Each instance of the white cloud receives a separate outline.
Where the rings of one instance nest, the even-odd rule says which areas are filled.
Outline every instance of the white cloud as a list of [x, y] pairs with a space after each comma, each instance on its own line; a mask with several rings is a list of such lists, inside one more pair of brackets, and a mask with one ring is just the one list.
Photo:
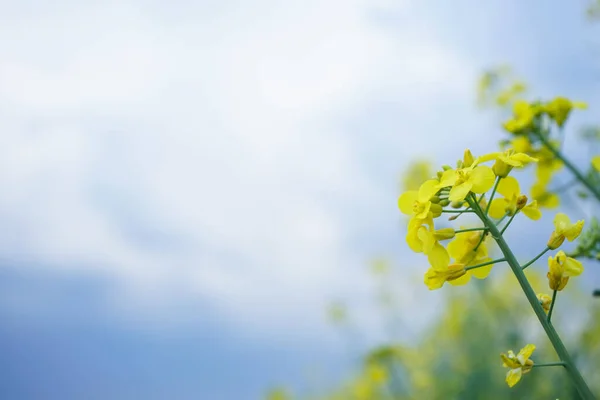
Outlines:
[[[132, 4], [94, 5], [1, 21], [0, 102], [7, 111], [0, 121], [4, 142], [0, 156], [0, 215], [3, 225], [20, 232], [16, 237], [9, 228], [2, 235], [4, 253], [67, 268], [88, 268], [117, 276], [129, 291], [159, 303], [175, 295], [197, 295], [249, 328], [309, 326], [320, 321], [323, 304], [338, 293], [365, 292], [364, 275], [357, 271], [367, 255], [349, 246], [347, 238], [353, 215], [344, 214], [343, 204], [370, 199], [380, 204], [389, 193], [369, 174], [359, 156], [361, 147], [344, 132], [340, 122], [378, 92], [393, 97], [407, 120], [422, 115], [437, 96], [467, 96], [464, 85], [474, 70], [430, 30], [411, 28], [400, 36], [381, 29], [368, 17], [372, 2], [264, 2], [184, 12], [172, 19], [165, 5], [144, 11]], [[399, 158], [412, 155], [409, 146], [397, 148]], [[418, 139], [399, 136], [397, 140], [415, 144]]]

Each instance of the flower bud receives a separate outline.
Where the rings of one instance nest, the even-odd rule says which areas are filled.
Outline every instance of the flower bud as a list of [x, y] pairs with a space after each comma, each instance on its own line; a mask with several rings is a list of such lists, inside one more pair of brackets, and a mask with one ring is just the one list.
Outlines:
[[441, 179], [443, 175], [443, 171], [438, 171], [437, 174], [436, 173], [438, 179]]
[[444, 240], [451, 239], [455, 237], [455, 230], [452, 228], [441, 228], [443, 229], [436, 230], [434, 233], [434, 237], [439, 241]]
[[548, 313], [552, 302], [552, 298], [549, 295], [541, 293], [537, 295], [538, 301], [539, 299], [540, 304], [546, 313]]
[[454, 201], [450, 203], [450, 206], [455, 209], [459, 209], [463, 207], [463, 201]]
[[499, 159], [498, 158], [492, 167], [492, 169], [495, 175], [502, 178], [506, 178], [509, 174], [511, 171], [513, 167], [507, 164]]
[[517, 199], [517, 201], [516, 206], [517, 210], [521, 210], [527, 203], [528, 199], [526, 195], [520, 195]]
[[440, 200], [439, 196], [433, 196], [430, 200], [430, 202], [434, 204], [437, 204], [441, 201]]
[[565, 236], [562, 234], [558, 234], [554, 231], [553, 231], [547, 243], [547, 246], [552, 250], [554, 250], [561, 246], [565, 239]]
[[464, 157], [463, 158], [464, 162], [463, 163], [464, 167], [469, 167], [473, 165], [474, 161], [475, 161], [473, 156], [469, 149], [466, 149], [464, 153]]
[[450, 203], [451, 202], [447, 199], [442, 199], [444, 200], [440, 200], [439, 204], [444, 207], [449, 205]]
[[432, 203], [430, 207], [430, 211], [432, 214], [433, 218], [435, 218], [439, 217], [442, 213], [442, 207], [440, 204], [436, 204]]
[[447, 165], [443, 165], [442, 168], [445, 171], [454, 169], [451, 166]]

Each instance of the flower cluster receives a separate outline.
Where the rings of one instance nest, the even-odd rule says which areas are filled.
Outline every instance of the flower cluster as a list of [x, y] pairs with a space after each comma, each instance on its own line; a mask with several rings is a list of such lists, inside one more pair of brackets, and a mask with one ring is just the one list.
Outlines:
[[[503, 124], [504, 128], [513, 135], [512, 139], [506, 142], [516, 151], [527, 154], [538, 159], [536, 171], [536, 180], [531, 189], [532, 198], [538, 201], [539, 207], [556, 208], [560, 202], [558, 194], [548, 188], [553, 176], [563, 167], [563, 162], [555, 156], [552, 149], [560, 149], [560, 143], [549, 138], [550, 128], [552, 124], [562, 128], [573, 109], [584, 109], [588, 106], [582, 102], [575, 102], [563, 97], [558, 97], [547, 103], [540, 102], [530, 103], [521, 100], [513, 103], [513, 116]], [[600, 167], [600, 159], [597, 163]]]
[[[542, 217], [538, 200], [528, 201], [527, 195], [522, 193], [518, 180], [511, 174], [515, 168], [522, 168], [532, 163], [539, 163], [541, 158], [533, 157], [530, 151], [511, 148], [475, 158], [467, 148], [455, 168], [446, 165], [432, 178], [424, 180], [416, 190], [408, 190], [399, 197], [398, 205], [402, 213], [410, 217], [408, 223], [406, 241], [413, 251], [424, 254], [428, 259], [429, 267], [424, 276], [424, 282], [430, 290], [440, 289], [447, 282], [452, 285], [464, 285], [473, 277], [480, 279], [486, 278], [495, 264], [507, 261], [523, 287], [530, 286], [523, 271], [548, 251], [557, 250], [566, 240], [571, 242], [580, 237], [584, 224], [583, 219], [572, 223], [568, 216], [562, 213], [555, 214], [554, 227], [543, 251], [526, 264], [520, 265], [504, 240], [503, 234], [516, 216], [521, 213], [533, 221], [538, 220]], [[538, 317], [549, 325], [557, 293], [564, 289], [570, 278], [582, 274], [583, 268], [582, 263], [560, 250], [548, 259], [548, 287], [553, 291], [552, 296], [545, 294], [527, 294], [533, 308], [537, 308]], [[503, 364], [510, 369], [505, 380], [511, 388], [535, 365], [529, 358], [536, 347], [531, 344], [526, 346], [516, 355], [511, 351], [502, 355]], [[475, 214], [483, 226], [477, 227], [459, 227], [443, 226], [441, 216], [449, 214], [448, 221], [453, 221], [465, 214]], [[560, 125], [568, 115], [565, 104], [558, 102], [549, 105], [541, 111], [528, 109], [530, 113], [545, 112]], [[495, 260], [490, 257], [488, 240], [491, 236], [497, 243], [504, 257]], [[522, 129], [526, 129], [526, 122], [518, 122]], [[543, 170], [538, 165], [538, 173]], [[523, 141], [523, 137], [514, 139]]]
[[[507, 175], [515, 168], [520, 168], [537, 160], [529, 155], [511, 150], [487, 154], [476, 159], [468, 149], [464, 152], [463, 159], [458, 161], [456, 168], [445, 166], [437, 174], [436, 178], [429, 179], [422, 183], [418, 190], [409, 190], [399, 197], [398, 204], [401, 211], [410, 217], [406, 238], [407, 243], [412, 250], [427, 256], [430, 266], [423, 280], [430, 290], [441, 288], [445, 282], [455, 285], [465, 285], [472, 276], [482, 279], [488, 276], [494, 263], [489, 256], [487, 239], [488, 233], [486, 228], [466, 228], [436, 227], [435, 221], [445, 213], [455, 214], [449, 219], [453, 220], [463, 213], [483, 213], [484, 208], [493, 218], [502, 219], [515, 216], [519, 211], [535, 221], [541, 217], [536, 201], [527, 204], [527, 196], [521, 193], [517, 180]], [[492, 189], [489, 204], [485, 199], [485, 194]], [[495, 192], [503, 197], [492, 199]], [[483, 164], [494, 161], [491, 167]], [[451, 241], [445, 246], [441, 243], [447, 240]]]

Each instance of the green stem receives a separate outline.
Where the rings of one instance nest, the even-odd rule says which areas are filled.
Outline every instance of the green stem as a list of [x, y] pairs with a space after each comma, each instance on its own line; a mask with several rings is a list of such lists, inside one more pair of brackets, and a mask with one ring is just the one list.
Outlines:
[[524, 265], [522, 266], [522, 270], [524, 270], [536, 261], [548, 251], [551, 250], [548, 246], [544, 250], [530, 261]]
[[500, 232], [500, 235], [503, 235], [506, 230], [513, 220], [518, 213], [519, 211], [518, 209], [510, 218], [506, 224], [502, 229]]
[[481, 220], [488, 228], [490, 233], [495, 240], [518, 281], [533, 310], [562, 362], [573, 383], [582, 399], [587, 400], [595, 399], [595, 398], [573, 361], [560, 337], [552, 325], [548, 320], [546, 314], [511, 249], [494, 223], [484, 215], [482, 210], [475, 203], [474, 208]]
[[445, 209], [441, 211], [444, 213], [459, 213], [461, 214], [467, 212], [473, 212], [473, 210], [445, 210]]
[[553, 362], [537, 364], [537, 363], [532, 366], [534, 367], [544, 367], [561, 366], [565, 366], [565, 363], [561, 361], [557, 362]]
[[455, 233], [469, 232], [472, 231], [484, 231], [488, 229], [485, 227], [479, 227], [477, 228], [469, 228], [457, 230], [455, 230]]
[[465, 268], [465, 271], [482, 267], [492, 264], [493, 264], [506, 261], [505, 257], [500, 259], [498, 259], [475, 265], [473, 266], [469, 266]]
[[552, 314], [556, 300], [557, 294], [557, 290], [554, 290], [553, 292], [551, 305], [548, 313], [547, 318], [548, 323], [550, 323]]
[[502, 177], [498, 176], [494, 185], [485, 211], [485, 215], [488, 215], [489, 210], [495, 194], [498, 186]]
[[537, 136], [546, 148], [552, 152], [555, 157], [561, 160], [564, 164], [579, 181], [595, 196], [598, 201], [600, 201], [600, 189], [596, 187], [590, 182], [587, 179], [574, 165], [557, 149], [550, 143], [546, 137], [540, 133], [536, 132]]

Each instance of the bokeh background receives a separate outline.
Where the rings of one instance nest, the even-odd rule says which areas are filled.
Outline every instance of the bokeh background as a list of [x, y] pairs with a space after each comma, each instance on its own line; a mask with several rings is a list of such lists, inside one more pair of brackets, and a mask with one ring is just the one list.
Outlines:
[[[403, 222], [396, 205], [403, 170], [416, 158], [451, 165], [468, 146], [476, 155], [494, 151], [503, 135], [499, 111], [482, 111], [476, 105], [476, 83], [483, 71], [494, 65], [510, 64], [528, 84], [534, 97], [547, 98], [562, 95], [588, 102], [590, 109], [571, 118], [564, 150], [583, 166], [589, 158], [588, 147], [575, 137], [578, 127], [600, 122], [600, 25], [586, 18], [587, 1], [413, 1], [409, 0], [287, 1], [29, 1], [3, 2], [0, 18], [0, 398], [11, 399], [260, 399], [273, 386], [283, 385], [298, 393], [313, 394], [336, 385], [354, 370], [364, 351], [389, 340], [413, 342], [438, 318], [445, 301], [442, 293], [430, 293], [422, 283], [425, 258], [411, 253], [404, 242]], [[372, 299], [378, 285], [369, 266], [374, 258], [388, 260], [394, 276], [387, 280], [395, 297], [393, 324], [382, 318]], [[338, 302], [352, 311], [352, 323], [341, 330], [329, 319], [327, 309]], [[520, 248], [529, 255], [544, 247], [546, 236], [515, 232]], [[596, 264], [588, 266], [581, 292], [587, 294], [600, 285]], [[550, 232], [551, 215], [533, 228], [524, 221], [515, 225]], [[571, 208], [575, 218], [594, 211], [585, 205]], [[500, 384], [505, 373], [498, 367]]]

